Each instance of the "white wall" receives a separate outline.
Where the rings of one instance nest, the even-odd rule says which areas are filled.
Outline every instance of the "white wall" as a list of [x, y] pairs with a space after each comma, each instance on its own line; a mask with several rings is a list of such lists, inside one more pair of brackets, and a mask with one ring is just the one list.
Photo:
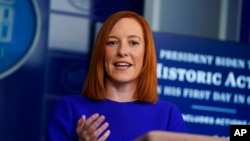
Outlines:
[[149, 22], [153, 31], [160, 32], [165, 32], [169, 33], [199, 37], [209, 38], [223, 40], [238, 41], [239, 35], [240, 22], [241, 6], [242, 0], [233, 1], [235, 0], [173, 0], [145, 0], [145, 7], [144, 14], [146, 18]]

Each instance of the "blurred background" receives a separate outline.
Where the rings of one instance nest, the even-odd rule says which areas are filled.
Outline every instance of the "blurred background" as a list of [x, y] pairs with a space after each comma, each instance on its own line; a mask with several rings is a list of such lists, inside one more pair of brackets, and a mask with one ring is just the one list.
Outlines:
[[186, 78], [186, 80], [174, 79], [160, 76], [166, 72], [158, 71], [159, 84], [158, 88], [160, 98], [177, 104], [181, 111], [188, 127], [188, 132], [215, 136], [228, 137], [230, 124], [250, 124], [250, 6], [250, 0], [0, 0], [0, 141], [45, 141], [45, 134], [48, 121], [58, 100], [64, 96], [74, 94], [80, 94], [89, 64], [89, 59], [96, 33], [106, 18], [115, 12], [122, 10], [130, 10], [138, 13], [147, 19], [154, 34], [158, 57], [161, 52], [176, 53], [187, 53], [203, 57], [210, 56], [215, 60], [222, 58], [222, 63], [208, 62], [201, 64], [176, 60], [172, 58], [159, 58], [158, 70], [162, 70], [162, 66], [185, 69], [191, 77], [201, 72], [205, 72], [207, 80], [212, 73], [223, 77], [222, 82], [219, 86], [211, 83], [201, 84], [194, 80]]

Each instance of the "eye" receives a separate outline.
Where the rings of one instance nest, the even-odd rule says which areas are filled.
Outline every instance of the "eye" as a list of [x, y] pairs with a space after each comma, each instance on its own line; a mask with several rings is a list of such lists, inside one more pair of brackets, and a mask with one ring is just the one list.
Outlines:
[[133, 41], [131, 41], [128, 43], [132, 46], [136, 46], [139, 45], [139, 42], [137, 41], [131, 40]]
[[108, 41], [107, 41], [106, 45], [109, 46], [118, 46], [119, 42], [114, 40], [110, 40]]

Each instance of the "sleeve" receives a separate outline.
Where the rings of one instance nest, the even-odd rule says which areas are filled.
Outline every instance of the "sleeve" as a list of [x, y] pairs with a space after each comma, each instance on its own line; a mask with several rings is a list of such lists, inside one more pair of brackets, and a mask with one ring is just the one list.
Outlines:
[[72, 112], [71, 106], [68, 99], [66, 98], [61, 99], [55, 108], [51, 118], [49, 122], [47, 130], [46, 141], [72, 141], [73, 139], [73, 133], [75, 130], [73, 125], [73, 121]]
[[183, 119], [182, 115], [180, 111], [176, 105], [172, 105], [172, 108], [171, 106], [169, 117], [168, 130], [175, 132], [185, 133], [187, 132], [186, 125]]

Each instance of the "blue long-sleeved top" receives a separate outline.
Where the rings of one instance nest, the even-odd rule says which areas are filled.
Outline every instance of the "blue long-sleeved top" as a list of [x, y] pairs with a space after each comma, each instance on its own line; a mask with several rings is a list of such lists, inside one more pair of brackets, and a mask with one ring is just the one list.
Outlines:
[[107, 140], [110, 141], [131, 141], [140, 136], [150, 131], [154, 130], [158, 130], [178, 132], [186, 132], [186, 127], [180, 112], [177, 107], [173, 104], [168, 102], [159, 100], [156, 104], [154, 104], [136, 101], [132, 102], [124, 102], [122, 103], [109, 100], [108, 99], [100, 101], [94, 101], [79, 95], [74, 95], [70, 96], [66, 96], [61, 100], [56, 107], [48, 126], [47, 135], [47, 141], [78, 141], [76, 130], [77, 122], [81, 117], [82, 115], [86, 115], [87, 118], [93, 114], [98, 113], [105, 116], [105, 120], [110, 124], [108, 128], [111, 132], [111, 133]]

